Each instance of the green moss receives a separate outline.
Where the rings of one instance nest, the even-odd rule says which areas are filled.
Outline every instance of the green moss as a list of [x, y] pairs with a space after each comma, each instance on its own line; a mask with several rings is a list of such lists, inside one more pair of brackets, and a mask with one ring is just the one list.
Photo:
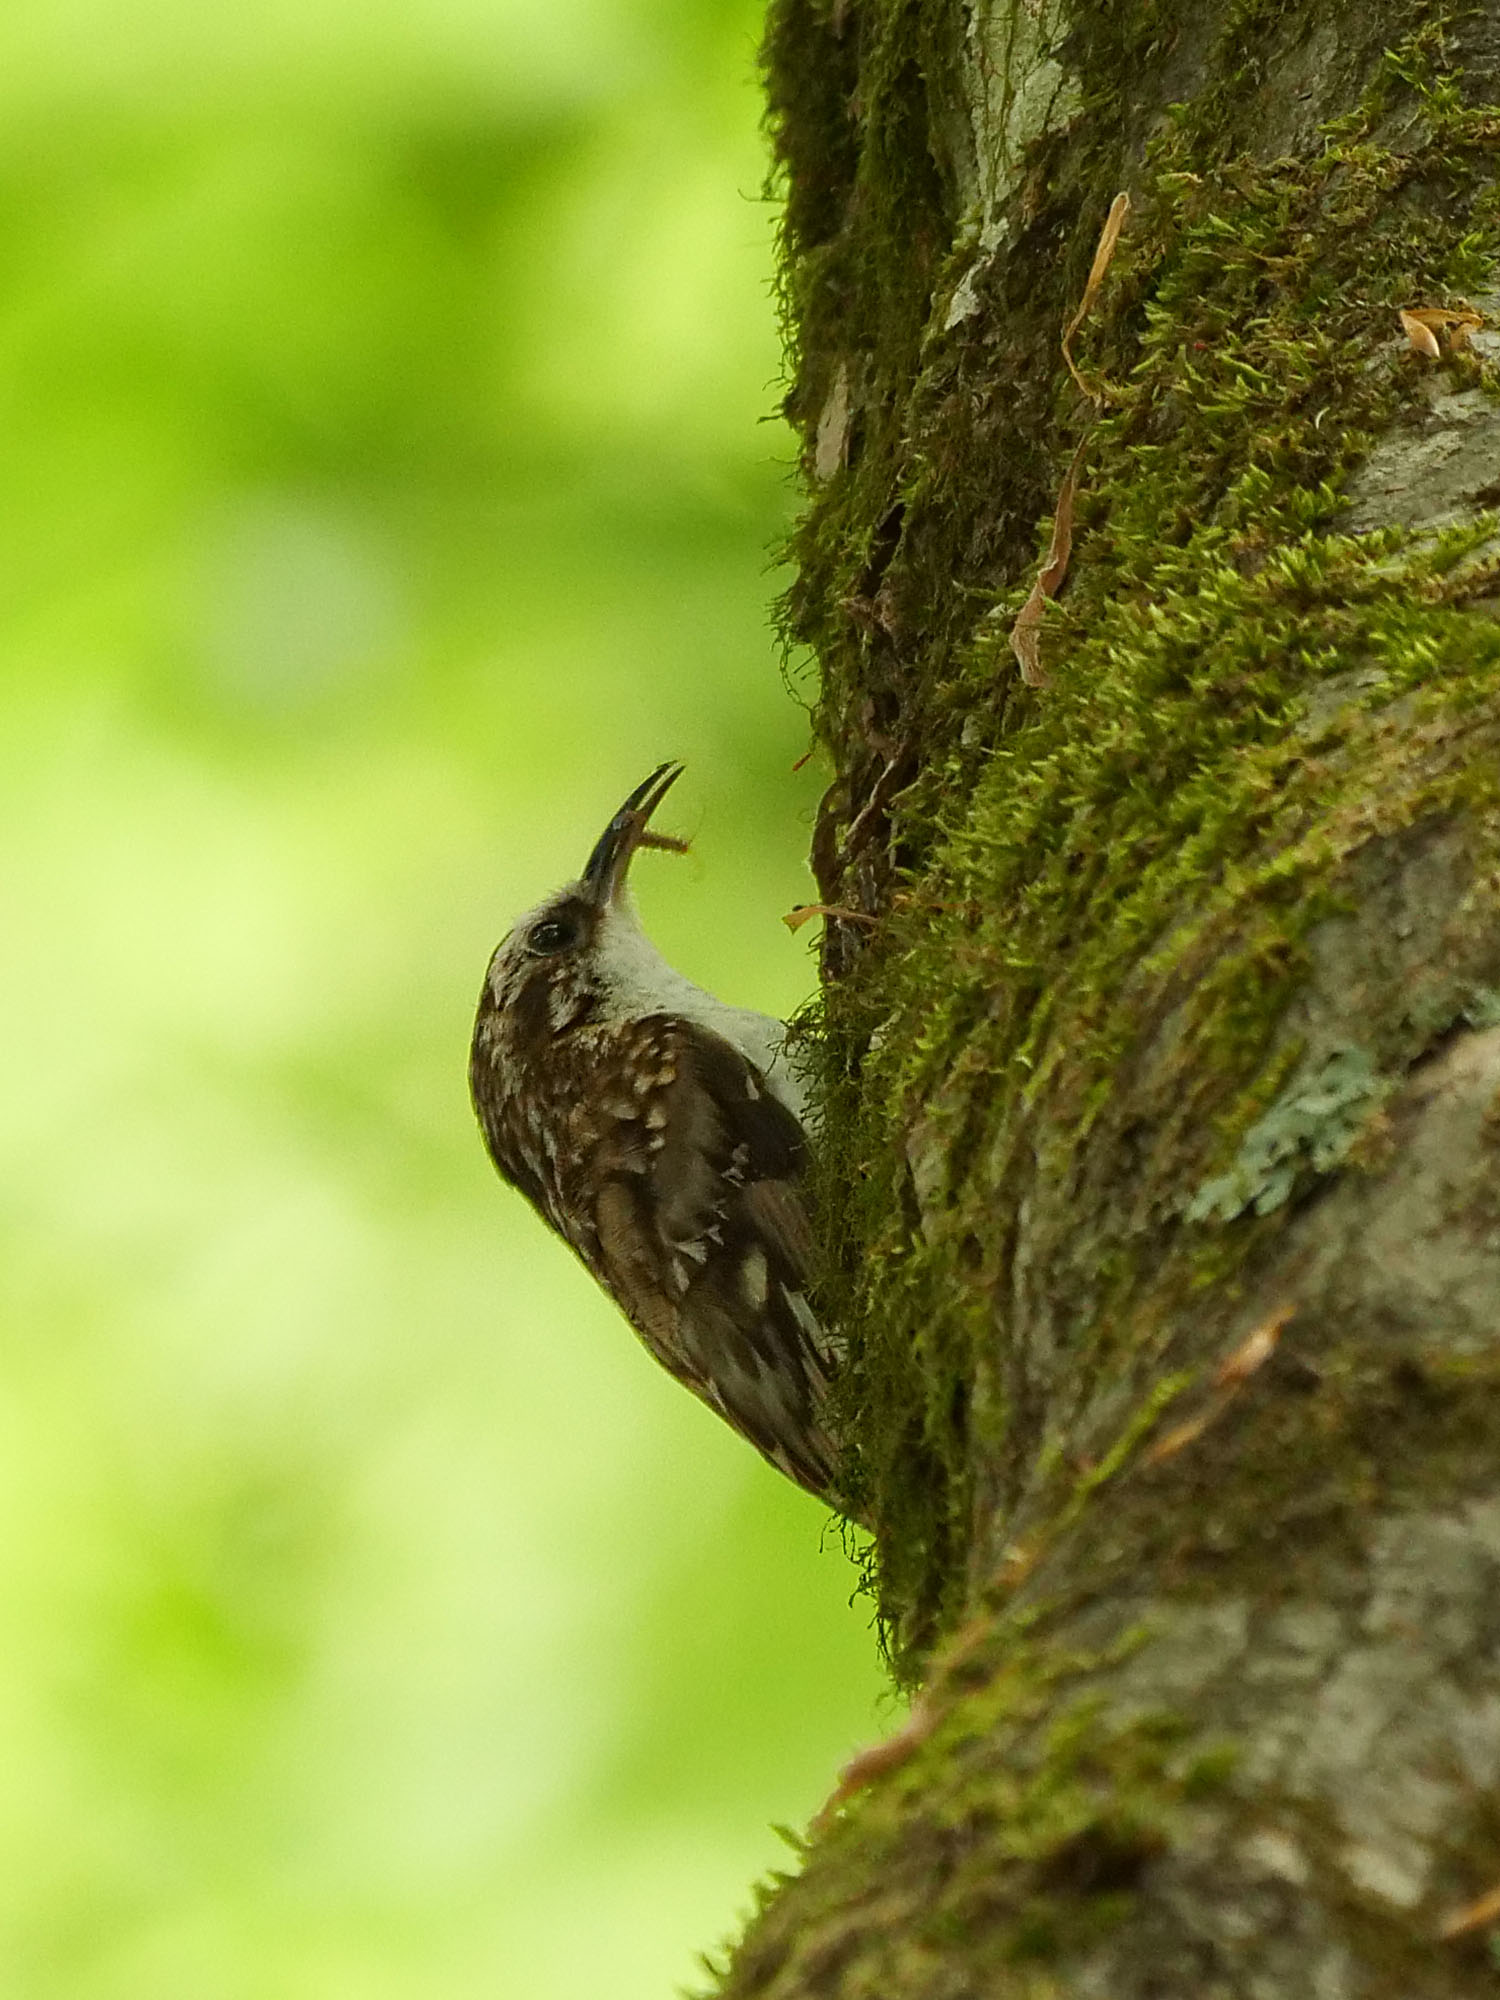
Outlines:
[[1429, 1509], [1472, 1489], [1475, 1465], [1492, 1466], [1500, 1449], [1500, 1381], [1492, 1358], [1477, 1366], [1417, 1365], [1406, 1355], [1377, 1349], [1359, 1359], [1320, 1352], [1314, 1338], [1306, 1344], [1315, 1361], [1302, 1359], [1294, 1325], [1288, 1351], [1236, 1394], [1208, 1406], [1203, 1431], [1159, 1463], [1142, 1462], [1112, 1491], [1110, 1516], [1075, 1563], [1070, 1583], [1080, 1597], [1120, 1587], [1143, 1570], [1170, 1567], [1174, 1598], [1222, 1602], [1226, 1577], [1264, 1609], [1278, 1601], [1323, 1602], [1330, 1580], [1360, 1564], [1370, 1519]]
[[[1231, 62], [1196, 103], [1159, 118], [1103, 300], [1076, 345], [1110, 398], [1089, 442], [1069, 589], [1045, 621], [1046, 693], [1020, 690], [1005, 638], [1049, 529], [1044, 514], [1084, 416], [1055, 351], [1110, 195], [1127, 175], [1118, 147], [1044, 143], [1013, 267], [1041, 276], [1022, 300], [958, 226], [959, 189], [909, 110], [924, 38], [956, 32], [946, 11], [885, 3], [847, 12], [784, 0], [773, 19], [773, 99], [790, 174], [787, 299], [795, 335], [794, 415], [814, 427], [839, 364], [852, 369], [859, 412], [847, 456], [797, 529], [788, 635], [815, 650], [823, 683], [817, 723], [837, 768], [819, 859], [824, 896], [880, 914], [873, 939], [835, 938], [821, 1032], [826, 1204], [844, 1234], [836, 1307], [853, 1343], [839, 1420], [859, 1449], [850, 1491], [878, 1525], [874, 1587], [903, 1674], [970, 1603], [972, 1522], [1051, 1466], [1059, 1511], [1093, 1490], [1040, 1431], [1006, 1356], [1021, 1204], [1040, 1185], [1077, 1187], [1080, 1245], [1047, 1244], [1056, 1323], [1069, 1327], [1072, 1403], [1143, 1358], [1186, 1299], [1232, 1278], [1270, 1228], [1217, 1198], [1302, 1093], [1308, 1052], [1284, 1027], [1318, 927], [1350, 903], [1349, 869], [1372, 837], [1459, 818], [1488, 854], [1500, 791], [1493, 764], [1443, 736], [1445, 718], [1490, 713], [1500, 662], [1500, 629], [1479, 600], [1494, 590], [1494, 516], [1438, 535], [1340, 532], [1344, 478], [1430, 380], [1432, 366], [1400, 352], [1397, 306], [1461, 298], [1491, 277], [1497, 244], [1494, 114], [1464, 105], [1433, 8], [1392, 9], [1414, 27], [1307, 156], [1266, 160], [1241, 149], [1258, 114]], [[1085, 10], [1073, 50], [1090, 103], [1170, 30], [1171, 9]], [[1473, 967], [1417, 1021], [1394, 1012], [1372, 1024], [1364, 1060], [1384, 1092], [1473, 998]], [[1252, 1209], [1351, 1158], [1362, 1126], [1349, 1106], [1335, 1146], [1311, 1127], [1252, 1180]], [[964, 272], [981, 310], [948, 334], [929, 320]], [[1254, 48], [1289, 10], [1248, 5], [1225, 34]], [[843, 81], [804, 113], [821, 50]], [[1451, 387], [1483, 381], [1477, 362], [1443, 363]], [[896, 92], [906, 124], [885, 128], [872, 107]], [[1030, 229], [1068, 244], [1060, 258], [1029, 253]], [[1381, 143], [1393, 123], [1418, 134], [1405, 153]], [[1133, 1438], [1152, 1412], [1142, 1403], [1117, 1435]]]
[[[1147, 1626], [1092, 1654], [1079, 1647], [1140, 1597], [1317, 1601], [1359, 1559], [1370, 1517], [1464, 1493], [1500, 1452], [1500, 1385], [1485, 1358], [1425, 1362], [1290, 1321], [1275, 1354], [1243, 1382], [1213, 1384], [1239, 1295], [1316, 1179], [1379, 1168], [1379, 1101], [1454, 1028], [1492, 1023], [1500, 981], [1500, 521], [1353, 536], [1343, 526], [1347, 476], [1432, 388], [1495, 390], [1473, 355], [1432, 365], [1402, 351], [1397, 306], [1454, 303], [1493, 283], [1500, 237], [1497, 115], [1466, 100], [1446, 12], [1420, 3], [1379, 7], [1390, 52], [1348, 83], [1346, 112], [1286, 156], [1260, 76], [1297, 53], [1307, 11], [1278, 0], [1244, 0], [1221, 25], [1194, 102], [1169, 108], [1161, 80], [1194, 14], [1179, 0], [1077, 7], [1065, 61], [1083, 88], [1079, 123], [1038, 146], [1016, 190], [1005, 258], [986, 261], [942, 140], [944, 108], [912, 85], [961, 30], [955, 7], [891, 0], [777, 0], [769, 43], [773, 107], [788, 183], [786, 291], [795, 375], [789, 406], [810, 438], [842, 368], [856, 407], [844, 464], [817, 491], [796, 533], [786, 632], [818, 658], [817, 726], [835, 769], [815, 852], [824, 899], [878, 916], [877, 929], [832, 926], [823, 1011], [810, 1040], [824, 1095], [821, 1204], [837, 1255], [832, 1304], [852, 1343], [837, 1418], [854, 1447], [849, 1491], [877, 1527], [870, 1572], [898, 1676], [926, 1680], [937, 1728], [816, 1843], [809, 1872], [762, 1915], [725, 1978], [724, 1993], [928, 1991], [935, 1957], [975, 1989], [1039, 1998], [1063, 1988], [1053, 1964], [1131, 1919], [1145, 1868], [1209, 1820], [1227, 1852], [1268, 1804], [1241, 1798], [1238, 1745], [1171, 1715], [1122, 1714], [1098, 1695]], [[1358, 1036], [1331, 1036], [1298, 1007], [1381, 850], [1428, 833], [1461, 847], [1476, 941], [1367, 994]], [[1112, 194], [1128, 184], [1135, 207], [1098, 306], [1075, 345], [1086, 375], [1108, 390], [1089, 441], [1068, 590], [1045, 619], [1046, 691], [1021, 689], [1006, 637], [1047, 541], [1058, 482], [1088, 417], [1056, 354]], [[1333, 1886], [1359, 1953], [1409, 1989], [1410, 1929]], [[1344, 1835], [1294, 1808], [1315, 1876]], [[1492, 1829], [1472, 1835], [1474, 1882], [1492, 1879]], [[904, 122], [882, 135], [873, 107], [899, 86]], [[976, 311], [944, 326], [960, 280]]]
[[[1033, 1997], [1032, 1973], [1066, 1965], [1137, 1915], [1160, 1856], [1231, 1856], [1269, 1822], [1294, 1839], [1359, 1963], [1390, 1970], [1386, 1992], [1407, 1992], [1430, 1935], [1401, 1912], [1350, 1894], [1341, 1855], [1349, 1834], [1314, 1801], [1271, 1793], [1244, 1770], [1238, 1744], [1169, 1707], [1141, 1712], [1120, 1695], [1119, 1670], [1149, 1649], [1156, 1632], [1149, 1613], [1107, 1645], [1080, 1646], [1072, 1613], [1136, 1582], [1145, 1567], [1172, 1570], [1174, 1606], [1195, 1595], [1222, 1604], [1226, 1569], [1262, 1605], [1329, 1602], [1327, 1567], [1345, 1579], [1373, 1519], [1432, 1504], [1433, 1492], [1500, 1453], [1500, 1384], [1492, 1357], [1425, 1370], [1373, 1355], [1310, 1380], [1273, 1368], [1258, 1373], [1198, 1441], [1112, 1487], [1109, 1514], [1069, 1556], [1067, 1602], [1032, 1601], [978, 1621], [935, 1664], [926, 1698], [939, 1719], [911, 1755], [857, 1796], [809, 1854], [809, 1871], [789, 1887], [778, 1877], [755, 1925], [722, 1977], [722, 1994], [922, 1991], [934, 1954], [978, 1991]], [[1491, 1801], [1480, 1794], [1474, 1828], [1448, 1831], [1476, 1887], [1493, 1878], [1497, 1833]], [[831, 1973], [857, 1966], [843, 1987]], [[1291, 1539], [1273, 1530], [1295, 1520]]]
[[[947, 1708], [927, 1742], [903, 1765], [854, 1801], [820, 1847], [817, 1863], [827, 1907], [836, 1907], [853, 1877], [863, 1884], [890, 1882], [918, 1900], [912, 1919], [883, 1941], [862, 1991], [904, 1991], [903, 1969], [930, 1962], [932, 1953], [954, 1952], [976, 1980], [989, 1971], [1002, 1991], [1013, 1991], [1011, 1967], [1038, 1966], [1086, 1946], [1129, 1920], [1144, 1869], [1178, 1839], [1197, 1804], [1221, 1796], [1233, 1778], [1234, 1753], [1221, 1745], [1195, 1742], [1181, 1717], [1165, 1711], [1126, 1718], [1108, 1713], [1090, 1684], [1149, 1636], [1140, 1631], [1102, 1655], [1063, 1649], [1027, 1637], [1023, 1621], [993, 1639], [946, 1688]], [[715, 1968], [725, 1994], [763, 1990], [769, 1971], [793, 1965], [808, 1991], [838, 1943], [826, 1943], [799, 1885], [789, 1901], [805, 1900], [800, 1915], [774, 1905], [730, 1970]]]

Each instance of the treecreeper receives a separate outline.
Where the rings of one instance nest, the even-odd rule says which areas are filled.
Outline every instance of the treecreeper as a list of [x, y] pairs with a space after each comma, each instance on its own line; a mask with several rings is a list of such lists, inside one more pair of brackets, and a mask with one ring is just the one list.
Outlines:
[[642, 930], [627, 882], [633, 857], [643, 845], [683, 851], [686, 843], [650, 829], [650, 818], [684, 768], [673, 761], [654, 770], [615, 812], [580, 875], [518, 920], [491, 958], [479, 1003], [469, 1066], [473, 1102], [493, 1163], [585, 1264], [659, 1362], [787, 1476], [833, 1505], [837, 1456], [825, 1416], [840, 1350], [812, 1304], [818, 1256], [805, 1193], [809, 1150], [803, 1089], [787, 1058], [785, 1023], [716, 999], [670, 966]]

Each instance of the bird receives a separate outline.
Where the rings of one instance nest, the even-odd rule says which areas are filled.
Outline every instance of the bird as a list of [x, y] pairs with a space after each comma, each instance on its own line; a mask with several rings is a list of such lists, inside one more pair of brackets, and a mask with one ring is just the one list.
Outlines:
[[496, 1170], [574, 1251], [657, 1361], [797, 1485], [837, 1508], [839, 1457], [828, 1423], [828, 1398], [842, 1353], [813, 1304], [821, 1258], [806, 1196], [810, 1154], [807, 1095], [788, 1058], [786, 1023], [718, 1000], [668, 964], [641, 927], [628, 882], [632, 859], [644, 846], [686, 852], [688, 843], [651, 828], [651, 818], [685, 767], [675, 761], [661, 764], [626, 797], [595, 845], [581, 874], [517, 920], [490, 959], [479, 1001], [470, 1056], [470, 1091], [481, 1130]]

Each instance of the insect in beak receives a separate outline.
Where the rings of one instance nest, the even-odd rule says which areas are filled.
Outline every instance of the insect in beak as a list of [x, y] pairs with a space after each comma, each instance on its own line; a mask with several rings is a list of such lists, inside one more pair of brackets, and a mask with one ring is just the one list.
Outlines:
[[650, 830], [649, 819], [685, 767], [676, 761], [659, 766], [628, 796], [597, 843], [583, 871], [582, 884], [587, 895], [602, 910], [613, 903], [624, 885], [634, 853], [643, 846], [681, 853], [688, 851], [688, 841]]

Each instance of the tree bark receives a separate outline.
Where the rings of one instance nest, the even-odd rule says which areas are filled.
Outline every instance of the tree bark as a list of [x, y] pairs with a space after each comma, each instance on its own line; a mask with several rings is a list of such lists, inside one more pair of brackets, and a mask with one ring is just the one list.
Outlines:
[[[1447, 1996], [1493, 1990], [1500, 1876], [1500, 903], [1500, 343], [1468, 311], [1495, 316], [1500, 0], [1461, 10], [1383, 0], [774, 0], [765, 61], [785, 205], [783, 287], [808, 491], [785, 622], [818, 663], [817, 733], [834, 767], [813, 856], [828, 919], [820, 1063], [826, 1208], [843, 1254], [835, 1301], [852, 1349], [840, 1405], [853, 1506], [874, 1523], [873, 1585], [897, 1674], [921, 1690], [909, 1729], [859, 1773], [793, 1879], [771, 1893], [722, 1977], [732, 1996]], [[1071, 566], [1042, 623], [1043, 687], [1024, 684], [1009, 642], [1080, 445]], [[1133, 206], [1067, 369], [1060, 350], [1114, 195]]]

